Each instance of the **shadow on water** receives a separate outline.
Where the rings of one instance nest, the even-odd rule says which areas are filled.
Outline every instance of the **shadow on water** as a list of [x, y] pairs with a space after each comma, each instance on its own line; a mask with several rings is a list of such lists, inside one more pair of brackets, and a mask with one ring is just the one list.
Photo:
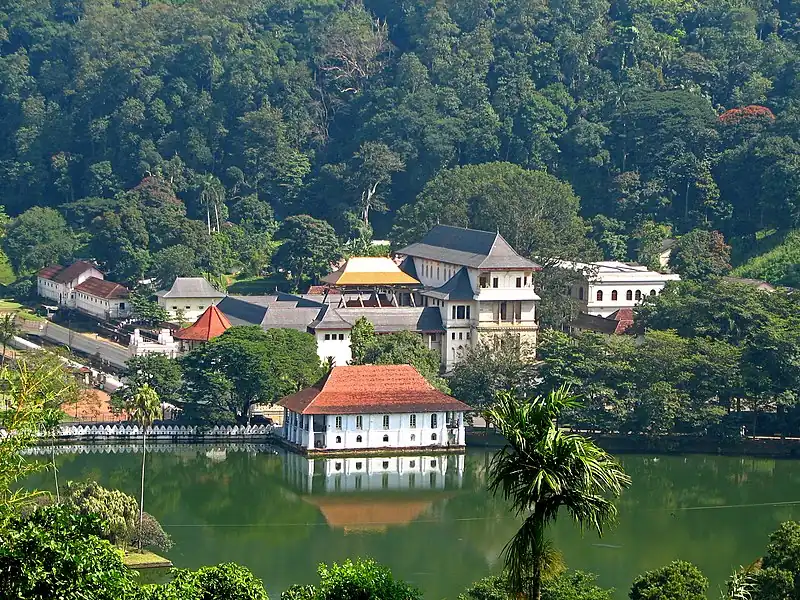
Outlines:
[[[518, 524], [503, 502], [485, 492], [489, 453], [481, 449], [458, 455], [309, 459], [267, 446], [186, 446], [160, 447], [149, 456], [145, 507], [161, 521], [176, 543], [168, 555], [177, 567], [195, 568], [228, 560], [244, 564], [263, 579], [272, 598], [292, 583], [314, 583], [317, 563], [368, 555], [390, 566], [396, 575], [417, 584], [429, 599], [454, 598], [471, 582], [498, 569], [500, 552]], [[714, 592], [734, 567], [751, 562], [765, 549], [768, 534], [783, 520], [800, 518], [800, 461], [704, 456], [627, 456], [621, 459], [634, 484], [619, 501], [620, 524], [601, 539], [590, 533], [582, 535], [564, 518], [552, 534], [571, 568], [597, 572], [602, 585], [617, 588], [617, 597], [623, 599], [635, 575], [679, 558], [696, 562], [710, 578]], [[138, 497], [139, 457], [134, 448], [121, 446], [60, 448], [59, 467], [63, 480], [93, 479]], [[41, 473], [30, 484], [47, 490], [53, 478]]]

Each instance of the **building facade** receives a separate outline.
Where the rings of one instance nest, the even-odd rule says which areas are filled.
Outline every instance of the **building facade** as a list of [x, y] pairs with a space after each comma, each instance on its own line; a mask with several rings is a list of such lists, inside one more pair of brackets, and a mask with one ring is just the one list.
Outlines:
[[464, 413], [470, 409], [467, 405], [435, 389], [410, 365], [336, 366], [317, 384], [282, 399], [278, 404], [285, 409], [283, 432], [285, 439], [294, 447], [308, 453], [321, 452], [421, 448], [463, 448], [465, 444], [464, 425]]
[[69, 308], [76, 308], [76, 299], [74, 291], [77, 286], [92, 277], [102, 280], [105, 276], [93, 265], [84, 261], [77, 261], [66, 267], [58, 264], [41, 269], [37, 275], [37, 292], [40, 297], [52, 300], [59, 306]]
[[509, 333], [519, 339], [522, 347], [533, 355], [537, 341], [536, 304], [539, 298], [534, 289], [533, 273], [542, 267], [519, 255], [500, 234], [441, 225], [437, 225], [429, 231], [421, 241], [399, 250], [397, 254], [404, 259], [401, 268], [420, 281], [423, 287], [418, 292], [420, 305], [439, 309], [444, 332], [440, 341], [443, 368], [450, 371], [470, 347], [481, 342], [490, 343]]
[[120, 319], [131, 315], [132, 310], [129, 300], [129, 292], [127, 288], [119, 284], [94, 277], [90, 277], [74, 288], [75, 306], [76, 310], [103, 320]]
[[574, 270], [580, 273], [579, 281], [572, 286], [569, 291], [571, 297], [576, 300], [581, 312], [607, 318], [620, 309], [633, 308], [641, 303], [646, 297], [658, 295], [669, 281], [680, 281], [679, 275], [652, 271], [641, 265], [611, 261], [584, 263], [561, 261], [560, 266]]
[[203, 277], [178, 277], [169, 290], [162, 290], [156, 293], [158, 304], [167, 310], [171, 318], [176, 319], [182, 317], [189, 322], [194, 322], [210, 306], [216, 304], [226, 296], [217, 290]]

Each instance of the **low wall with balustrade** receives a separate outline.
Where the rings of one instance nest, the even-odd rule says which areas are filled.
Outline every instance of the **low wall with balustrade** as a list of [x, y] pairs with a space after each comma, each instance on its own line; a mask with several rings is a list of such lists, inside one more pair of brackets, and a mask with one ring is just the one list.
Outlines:
[[[274, 435], [275, 429], [273, 425], [260, 424], [247, 426], [241, 425], [205, 427], [180, 425], [158, 425], [148, 428], [147, 433], [148, 440], [158, 441], [205, 440], [233, 441], [245, 439], [249, 440], [269, 438]], [[142, 431], [138, 425], [132, 424], [62, 424], [55, 433], [55, 438], [59, 441], [84, 441], [131, 440], [142, 437]], [[43, 434], [42, 438], [50, 438], [50, 434]]]

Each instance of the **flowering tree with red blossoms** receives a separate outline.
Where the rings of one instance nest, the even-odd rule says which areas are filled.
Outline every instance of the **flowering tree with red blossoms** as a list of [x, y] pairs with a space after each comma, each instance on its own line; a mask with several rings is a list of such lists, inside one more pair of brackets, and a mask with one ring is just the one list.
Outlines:
[[758, 105], [751, 105], [747, 106], [734, 108], [726, 111], [719, 116], [719, 120], [722, 124], [729, 125], [736, 125], [746, 120], [757, 119], [775, 120], [775, 116], [769, 108]]

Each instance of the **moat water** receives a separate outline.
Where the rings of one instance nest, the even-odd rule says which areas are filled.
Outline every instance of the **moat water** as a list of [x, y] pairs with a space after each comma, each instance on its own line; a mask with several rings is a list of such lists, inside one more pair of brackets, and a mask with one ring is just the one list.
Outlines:
[[[500, 552], [519, 524], [503, 502], [486, 492], [487, 469], [492, 452], [471, 448], [465, 456], [409, 456], [384, 458], [308, 459], [268, 446], [186, 446], [161, 446], [147, 456], [145, 509], [159, 519], [176, 544], [167, 555], [177, 567], [195, 568], [230, 560], [247, 566], [263, 581], [273, 599], [293, 583], [315, 583], [317, 563], [341, 561], [348, 557], [369, 556], [389, 566], [397, 576], [416, 584], [430, 600], [454, 599], [471, 582], [500, 569]], [[711, 581], [710, 596], [714, 596], [732, 570], [755, 560], [766, 547], [768, 534], [783, 520], [800, 519], [800, 461], [703, 456], [664, 456], [626, 455], [619, 457], [634, 483], [618, 502], [619, 523], [601, 539], [591, 532], [581, 535], [565, 514], [551, 534], [570, 568], [595, 572], [602, 586], [616, 588], [616, 598], [625, 599], [634, 576], [678, 558], [695, 562]], [[57, 459], [61, 481], [91, 479], [139, 498], [140, 458], [130, 447], [87, 446], [61, 449]], [[44, 471], [31, 482], [42, 490], [52, 488], [52, 474]]]

